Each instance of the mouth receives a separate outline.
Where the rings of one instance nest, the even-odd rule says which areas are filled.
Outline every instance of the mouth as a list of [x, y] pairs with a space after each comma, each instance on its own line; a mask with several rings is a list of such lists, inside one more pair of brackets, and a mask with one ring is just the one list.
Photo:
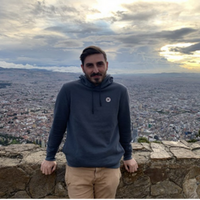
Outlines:
[[92, 75], [91, 73], [91, 77], [97, 78], [103, 75], [99, 73], [93, 73]]

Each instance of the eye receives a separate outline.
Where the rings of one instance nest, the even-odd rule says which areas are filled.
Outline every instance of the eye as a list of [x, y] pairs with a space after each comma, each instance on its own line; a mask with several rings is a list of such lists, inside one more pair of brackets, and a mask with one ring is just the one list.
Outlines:
[[102, 62], [98, 62], [97, 65], [99, 66], [103, 66], [104, 64], [104, 62], [100, 61]]
[[93, 64], [92, 63], [88, 63], [85, 65], [89, 68], [92, 68], [93, 66]]

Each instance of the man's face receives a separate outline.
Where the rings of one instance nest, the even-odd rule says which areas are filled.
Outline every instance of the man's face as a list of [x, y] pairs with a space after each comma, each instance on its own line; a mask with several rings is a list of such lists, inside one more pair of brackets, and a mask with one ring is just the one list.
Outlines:
[[81, 65], [82, 69], [85, 74], [86, 77], [92, 82], [96, 85], [100, 84], [103, 80], [105, 78], [108, 67], [108, 63], [105, 59], [103, 55], [104, 54], [92, 54], [94, 55], [90, 55], [85, 58], [84, 65]]

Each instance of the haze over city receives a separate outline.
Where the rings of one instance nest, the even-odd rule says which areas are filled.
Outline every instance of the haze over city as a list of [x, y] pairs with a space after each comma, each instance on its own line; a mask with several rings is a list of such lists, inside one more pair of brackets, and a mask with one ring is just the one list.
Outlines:
[[82, 50], [89, 45], [95, 45], [99, 46], [107, 52], [109, 64], [109, 73], [166, 73], [177, 72], [200, 73], [200, 26], [199, 22], [200, 14], [200, 1], [192, 0], [156, 0], [117, 0], [113, 1], [97, 0], [74, 1], [72, 0], [20, 0], [16, 1], [12, 0], [1, 0], [0, 15], [1, 30], [0, 37], [0, 67], [7, 68], [19, 68], [30, 69], [37, 68], [63, 72], [81, 72], [79, 56]]

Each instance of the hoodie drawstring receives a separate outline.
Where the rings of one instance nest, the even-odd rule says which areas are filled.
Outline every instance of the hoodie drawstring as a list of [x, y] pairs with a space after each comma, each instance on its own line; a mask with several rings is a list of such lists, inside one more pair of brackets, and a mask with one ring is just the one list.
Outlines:
[[[92, 114], [94, 114], [94, 90], [92, 90]], [[101, 90], [98, 91], [99, 95], [99, 103], [100, 107], [102, 107], [101, 94]]]
[[92, 114], [94, 114], [94, 103], [95, 105], [94, 98], [94, 92], [98, 92], [99, 94], [99, 103], [100, 107], [102, 107], [101, 90], [107, 87], [111, 84], [113, 83], [113, 77], [109, 76], [111, 75], [106, 75], [106, 76], [100, 85], [96, 88], [94, 84], [94, 82], [93, 84], [90, 80], [89, 81], [85, 75], [82, 75], [79, 77], [82, 84], [86, 87], [91, 90], [92, 94]]

